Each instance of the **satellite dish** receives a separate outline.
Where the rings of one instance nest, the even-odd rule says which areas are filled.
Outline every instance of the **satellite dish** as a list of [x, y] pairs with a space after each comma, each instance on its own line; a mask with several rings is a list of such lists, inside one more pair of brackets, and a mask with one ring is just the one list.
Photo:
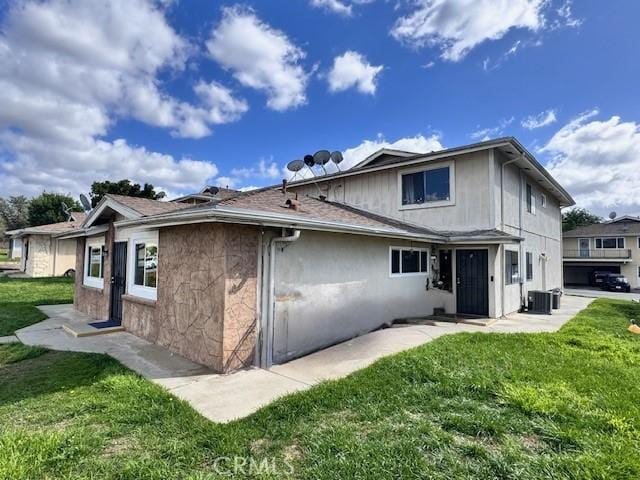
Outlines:
[[216, 186], [207, 186], [203, 191], [203, 193], [208, 193], [214, 196], [218, 194], [220, 190], [220, 188]]
[[305, 155], [304, 158], [304, 164], [305, 164], [309, 167], [311, 167], [315, 165], [315, 161], [313, 156], [311, 155]]
[[301, 170], [304, 167], [305, 163], [303, 160], [298, 159], [292, 161], [288, 163], [286, 167], [289, 171], [293, 172], [297, 172]]
[[88, 199], [84, 194], [80, 194], [80, 201], [85, 211], [90, 211], [92, 208], [91, 204]]
[[71, 210], [69, 206], [64, 202], [61, 202], [62, 208], [64, 212], [67, 217], [67, 220], [65, 221], [70, 221], [72, 215], [71, 214]]
[[610, 211], [609, 217], [612, 221], [613, 220], [617, 217], [617, 213], [614, 211], [612, 211], [611, 213]]
[[329, 162], [331, 155], [329, 151], [325, 150], [318, 150], [313, 156], [315, 165], [324, 165]]
[[339, 151], [333, 151], [330, 155], [331, 159], [336, 165], [342, 162], [343, 160], [343, 156], [341, 152]]

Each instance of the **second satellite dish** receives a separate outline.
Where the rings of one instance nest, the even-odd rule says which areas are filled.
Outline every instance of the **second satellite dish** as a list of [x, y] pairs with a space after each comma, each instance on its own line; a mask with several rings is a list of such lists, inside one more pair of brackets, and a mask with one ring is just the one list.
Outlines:
[[331, 155], [329, 151], [325, 150], [318, 150], [313, 156], [315, 165], [324, 165], [330, 161]]
[[80, 201], [85, 211], [88, 211], [92, 209], [91, 203], [90, 203], [88, 199], [84, 194], [80, 194]]
[[336, 164], [338, 164], [342, 162], [343, 160], [343, 156], [341, 152], [339, 151], [333, 151], [330, 155], [332, 161]]

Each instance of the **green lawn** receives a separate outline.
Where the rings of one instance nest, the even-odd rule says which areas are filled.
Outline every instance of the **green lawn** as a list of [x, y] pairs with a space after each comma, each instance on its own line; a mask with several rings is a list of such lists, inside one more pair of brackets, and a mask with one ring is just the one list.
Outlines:
[[601, 299], [595, 302], [556, 334], [461, 334], [443, 337], [427, 345], [385, 359], [342, 380], [327, 383], [284, 398], [244, 420], [225, 425], [210, 423], [182, 402], [105, 356], [34, 349], [15, 344], [0, 347], [0, 478], [23, 479], [48, 478], [104, 478], [205, 479], [229, 472], [235, 460], [239, 479], [248, 471], [275, 465], [278, 472], [270, 478], [285, 478], [291, 465], [297, 478], [424, 478], [603, 479], [638, 478], [640, 474], [640, 420], [638, 405], [640, 397], [640, 337], [627, 333], [628, 317], [640, 318], [640, 306], [626, 302]]
[[18, 329], [43, 320], [47, 317], [37, 309], [35, 305], [73, 303], [73, 279], [65, 278], [48, 278], [20, 279], [0, 277], [0, 336], [11, 335]]
[[7, 249], [0, 249], [0, 263], [9, 262], [8, 251]]

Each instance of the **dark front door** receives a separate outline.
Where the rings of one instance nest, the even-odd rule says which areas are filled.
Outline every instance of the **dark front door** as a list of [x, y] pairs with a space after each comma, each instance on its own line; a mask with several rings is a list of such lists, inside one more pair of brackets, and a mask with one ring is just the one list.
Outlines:
[[488, 316], [488, 250], [456, 250], [456, 281], [457, 303], [457, 313]]
[[110, 314], [110, 320], [118, 324], [122, 323], [122, 295], [125, 293], [126, 279], [127, 242], [115, 242], [113, 250], [112, 263], [111, 291]]

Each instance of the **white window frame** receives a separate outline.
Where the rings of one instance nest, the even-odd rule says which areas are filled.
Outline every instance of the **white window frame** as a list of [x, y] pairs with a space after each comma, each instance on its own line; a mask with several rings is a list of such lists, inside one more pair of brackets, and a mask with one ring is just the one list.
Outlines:
[[[388, 266], [389, 276], [392, 278], [404, 277], [419, 276], [428, 276], [430, 271], [430, 249], [427, 247], [396, 246], [389, 246], [389, 253]], [[402, 273], [402, 250], [409, 251], [426, 252], [427, 256], [427, 267], [426, 271], [412, 272]], [[400, 250], [400, 273], [392, 273], [392, 250]], [[419, 255], [419, 269], [421, 269], [421, 259], [421, 255]]]
[[[525, 207], [526, 211], [532, 215], [536, 215], [536, 195], [534, 187], [532, 183], [525, 182], [525, 187], [524, 191], [525, 195]], [[530, 194], [527, 194], [527, 186], [530, 190]], [[530, 205], [528, 204], [530, 200]]]
[[[407, 169], [399, 170], [397, 174], [397, 186], [398, 192], [397, 196], [398, 208], [400, 210], [410, 210], [417, 209], [432, 208], [455, 205], [455, 162], [451, 160], [444, 162], [439, 162], [435, 164], [429, 164]], [[449, 187], [450, 191], [449, 200], [434, 201], [417, 204], [402, 205], [402, 176], [404, 175], [449, 167]]]
[[[604, 237], [595, 237], [594, 242], [595, 249], [602, 250], [624, 250], [626, 247], [626, 241], [625, 237], [617, 236], [608, 236]], [[616, 247], [614, 248], [604, 247], [604, 239], [616, 239]], [[618, 242], [619, 238], [623, 240], [623, 246], [618, 248]], [[599, 248], [597, 240], [600, 240], [601, 245]]]
[[[90, 258], [90, 249], [96, 247], [100, 248], [101, 252], [105, 244], [105, 237], [97, 237], [93, 238], [89, 238], [85, 243], [83, 273], [83, 285], [99, 289], [104, 289], [104, 278], [100, 278], [88, 276], [88, 269]], [[101, 272], [104, 277], [104, 271]], [[104, 266], [100, 267], [104, 269]], [[101, 265], [105, 262], [103, 261]]]
[[135, 274], [136, 258], [135, 245], [141, 243], [153, 243], [158, 246], [158, 257], [160, 253], [158, 241], [159, 239], [158, 230], [154, 231], [147, 231], [132, 234], [129, 240], [128, 251], [127, 286], [127, 293], [131, 295], [149, 300], [157, 301], [157, 288], [159, 281], [159, 265], [157, 266], [156, 275], [156, 287], [149, 287], [135, 284]]
[[547, 204], [547, 198], [545, 194], [543, 193], [540, 194], [541, 202], [541, 208], [546, 208]]

